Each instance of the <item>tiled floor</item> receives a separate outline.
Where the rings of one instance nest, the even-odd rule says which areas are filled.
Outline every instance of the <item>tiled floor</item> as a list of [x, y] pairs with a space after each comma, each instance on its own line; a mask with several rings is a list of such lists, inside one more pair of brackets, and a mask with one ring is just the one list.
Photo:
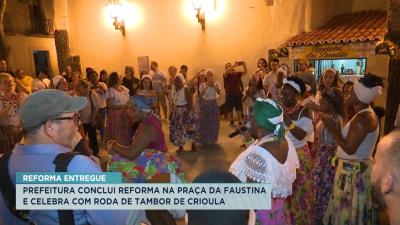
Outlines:
[[[190, 182], [199, 174], [209, 169], [218, 169], [227, 170], [233, 161], [244, 148], [239, 147], [243, 144], [239, 136], [232, 138], [228, 138], [228, 134], [233, 131], [233, 128], [229, 127], [229, 122], [223, 119], [220, 124], [220, 135], [217, 145], [207, 146], [197, 145], [197, 152], [190, 152], [190, 143], [184, 146], [185, 152], [176, 154], [177, 147], [170, 143], [169, 138], [169, 133], [168, 124], [163, 120], [163, 128], [168, 146], [168, 153], [177, 156], [182, 161], [185, 173], [186, 173], [188, 181]], [[101, 150], [99, 155], [103, 162], [108, 159], [107, 153], [103, 150]]]
[[[174, 155], [178, 157], [183, 162], [184, 170], [187, 176], [189, 181], [191, 181], [199, 174], [207, 170], [212, 169], [218, 169], [227, 170], [232, 162], [239, 154], [239, 153], [245, 149], [240, 147], [243, 143], [239, 136], [232, 138], [228, 138], [228, 134], [233, 131], [233, 128], [230, 128], [228, 121], [222, 120], [220, 124], [220, 135], [217, 145], [207, 146], [197, 145], [197, 152], [190, 152], [190, 144], [188, 144], [184, 147], [186, 152], [176, 154], [177, 147], [173, 145], [168, 141], [169, 153]], [[163, 127], [167, 140], [169, 136], [168, 125], [169, 124], [163, 123]]]
[[[191, 182], [196, 176], [205, 171], [211, 169], [218, 169], [227, 170], [233, 161], [239, 153], [245, 149], [240, 147], [243, 143], [239, 136], [232, 138], [228, 138], [228, 134], [233, 131], [233, 128], [229, 127], [229, 122], [223, 119], [220, 124], [220, 134], [218, 142], [216, 145], [208, 146], [197, 145], [197, 152], [190, 152], [190, 144], [184, 145], [185, 152], [178, 154], [176, 153], [177, 147], [169, 142], [169, 133], [168, 124], [163, 120], [163, 128], [168, 145], [169, 153], [178, 157], [182, 161], [185, 173], [186, 173], [188, 181]], [[106, 158], [106, 152], [101, 151], [100, 155], [103, 160]], [[183, 225], [185, 224], [184, 220], [180, 220], [176, 222], [179, 225]]]

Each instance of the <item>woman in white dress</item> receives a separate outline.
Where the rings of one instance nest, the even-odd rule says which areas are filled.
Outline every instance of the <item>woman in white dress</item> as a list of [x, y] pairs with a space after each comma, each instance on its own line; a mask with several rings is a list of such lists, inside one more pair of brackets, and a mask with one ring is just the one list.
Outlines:
[[[292, 185], [296, 178], [296, 170], [299, 166], [299, 163], [294, 145], [285, 135], [283, 120], [283, 109], [277, 103], [270, 99], [264, 99], [258, 98], [255, 103], [254, 108], [254, 116], [250, 120], [250, 128], [248, 134], [244, 134], [249, 147], [237, 157], [230, 167], [230, 171], [235, 175], [243, 182], [271, 183], [272, 187], [272, 205], [270, 210], [259, 210], [256, 212], [258, 224], [265, 225], [276, 224], [286, 224], [285, 209], [285, 199], [292, 194]], [[255, 137], [254, 141], [251, 137]]]

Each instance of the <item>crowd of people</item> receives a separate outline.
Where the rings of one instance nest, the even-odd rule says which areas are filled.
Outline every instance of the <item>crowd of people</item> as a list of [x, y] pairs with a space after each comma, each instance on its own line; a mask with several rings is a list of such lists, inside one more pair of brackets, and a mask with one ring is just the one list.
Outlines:
[[[237, 123], [245, 148], [232, 163], [228, 171], [210, 171], [198, 176], [193, 182], [247, 182], [270, 183], [272, 187], [272, 204], [270, 210], [244, 211], [187, 211], [187, 224], [219, 224], [219, 220], [229, 224], [246, 224], [250, 221], [261, 225], [278, 224], [355, 224], [379, 224], [379, 215], [381, 208], [396, 207], [399, 186], [396, 176], [400, 169], [396, 160], [399, 154], [391, 148], [399, 149], [400, 134], [397, 130], [383, 139], [373, 160], [380, 134], [380, 119], [374, 110], [373, 102], [382, 92], [383, 78], [370, 73], [354, 82], [344, 82], [335, 68], [326, 68], [318, 80], [313, 73], [307, 60], [299, 60], [297, 72], [293, 73], [277, 59], [268, 61], [262, 58], [257, 61], [257, 70], [251, 73], [246, 86], [241, 79], [248, 72], [245, 62], [226, 63], [222, 76], [224, 84], [220, 85], [213, 69], [203, 69], [188, 78], [188, 66], [182, 65], [179, 70], [174, 66], [168, 67], [168, 75], [164, 74], [156, 61], [151, 62], [150, 71], [141, 71], [137, 77], [132, 66], [126, 66], [124, 75], [113, 72], [109, 74], [104, 70], [98, 73], [94, 68], [86, 67], [85, 76], [67, 66], [61, 75], [50, 76], [46, 69], [39, 70], [34, 78], [24, 74], [21, 69], [11, 73], [6, 68], [0, 68], [0, 146], [1, 153], [10, 156], [9, 169], [11, 175], [18, 171], [54, 171], [53, 159], [60, 154], [73, 151], [84, 155], [75, 156], [68, 166], [68, 172], [100, 172], [99, 152], [102, 148], [111, 155], [105, 171], [122, 172], [124, 182], [134, 183], [155, 182], [188, 183], [180, 160], [168, 151], [167, 139], [177, 147], [177, 155], [183, 152], [185, 144], [191, 144], [191, 151], [196, 151], [198, 144], [209, 146], [218, 142], [221, 115], [227, 114], [231, 128], [236, 128]], [[80, 210], [74, 213], [76, 224], [87, 224], [80, 219], [96, 224], [135, 224], [139, 221], [146, 221], [152, 224], [175, 224], [175, 219], [184, 217], [186, 211], [172, 210], [144, 211], [89, 211], [84, 214]], [[28, 217], [40, 224], [58, 224], [57, 211], [39, 211], [30, 213]], [[7, 224], [12, 224], [14, 216], [3, 212], [7, 206], [0, 200], [0, 215]], [[387, 209], [391, 220], [397, 218], [395, 209]], [[225, 103], [220, 106], [218, 99], [225, 90]], [[169, 138], [162, 126], [162, 120], [168, 125]], [[386, 170], [384, 163], [393, 164]], [[14, 185], [16, 176], [10, 176]]]

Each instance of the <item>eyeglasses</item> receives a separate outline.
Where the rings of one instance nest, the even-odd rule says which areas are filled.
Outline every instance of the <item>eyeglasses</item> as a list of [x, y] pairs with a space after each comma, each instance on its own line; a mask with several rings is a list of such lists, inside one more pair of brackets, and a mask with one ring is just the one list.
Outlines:
[[76, 125], [78, 125], [80, 118], [80, 117], [79, 113], [75, 113], [73, 116], [69, 117], [62, 117], [54, 119], [53, 120], [53, 121], [68, 120], [73, 120]]

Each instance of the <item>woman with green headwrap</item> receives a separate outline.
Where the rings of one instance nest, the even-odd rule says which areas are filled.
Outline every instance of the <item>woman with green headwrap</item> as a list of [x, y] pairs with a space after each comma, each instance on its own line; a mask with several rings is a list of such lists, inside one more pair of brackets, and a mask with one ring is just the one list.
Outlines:
[[250, 127], [247, 133], [244, 133], [247, 142], [252, 141], [248, 148], [237, 157], [230, 167], [230, 172], [236, 176], [243, 182], [271, 183], [272, 187], [272, 203], [270, 210], [259, 210], [256, 212], [258, 224], [264, 225], [277, 224], [286, 224], [286, 219], [284, 211], [285, 203], [285, 199], [292, 194], [292, 185], [296, 178], [296, 170], [299, 166], [296, 150], [292, 142], [286, 138], [283, 122], [283, 110], [277, 103], [270, 99], [257, 98], [253, 110], [254, 117], [250, 119]]

